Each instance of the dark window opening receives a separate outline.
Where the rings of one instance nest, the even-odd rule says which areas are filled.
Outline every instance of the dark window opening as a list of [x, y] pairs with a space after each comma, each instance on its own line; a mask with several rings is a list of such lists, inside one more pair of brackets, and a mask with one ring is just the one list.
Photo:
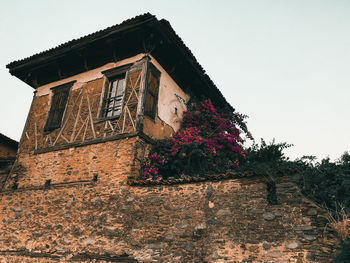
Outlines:
[[151, 117], [149, 118], [155, 119], [157, 111], [158, 96], [159, 82], [159, 78], [160, 74], [158, 70], [153, 67], [151, 67], [148, 73], [147, 84], [147, 88], [145, 96], [145, 115]]
[[64, 112], [68, 101], [71, 85], [72, 87], [73, 83], [69, 83], [53, 88], [52, 89], [53, 94], [52, 96], [50, 109], [48, 115], [48, 116], [44, 130], [45, 131], [51, 131], [60, 127], [61, 127], [61, 123], [63, 118]]

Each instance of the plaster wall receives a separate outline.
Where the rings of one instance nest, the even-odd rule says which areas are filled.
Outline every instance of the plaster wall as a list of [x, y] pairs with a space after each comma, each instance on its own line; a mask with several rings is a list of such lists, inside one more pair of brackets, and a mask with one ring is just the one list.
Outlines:
[[158, 117], [164, 122], [173, 128], [174, 131], [177, 131], [180, 127], [183, 112], [187, 109], [184, 102], [189, 100], [190, 96], [183, 91], [170, 76], [156, 60], [152, 57], [151, 61], [161, 73], [160, 82], [159, 92], [158, 109]]
[[143, 123], [143, 132], [150, 137], [154, 139], [162, 139], [167, 137], [171, 137], [174, 133], [180, 129], [181, 122], [183, 113], [187, 108], [185, 103], [190, 99], [189, 95], [184, 92], [174, 81], [169, 75], [156, 60], [152, 56], [151, 63], [161, 72], [160, 79], [157, 112], [155, 119], [152, 119], [147, 116], [144, 116]]
[[53, 87], [73, 81], [77, 81], [73, 84], [72, 90], [75, 90], [80, 88], [84, 86], [84, 84], [90, 81], [97, 79], [103, 78], [104, 76], [101, 72], [109, 69], [125, 65], [131, 63], [133, 63], [141, 59], [145, 55], [141, 53], [135, 56], [122, 60], [118, 61], [114, 63], [108, 63], [103, 66], [70, 77], [57, 81], [41, 86], [37, 88], [36, 96], [50, 95], [51, 97], [51, 93], [50, 89]]

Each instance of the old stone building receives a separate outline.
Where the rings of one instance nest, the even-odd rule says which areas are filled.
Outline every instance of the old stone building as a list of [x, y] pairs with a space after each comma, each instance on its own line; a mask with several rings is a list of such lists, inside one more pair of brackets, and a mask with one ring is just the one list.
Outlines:
[[[28, 58], [8, 64], [9, 72], [19, 78], [35, 89], [33, 101], [20, 145], [17, 163], [21, 170], [15, 179], [6, 183], [5, 189], [11, 188], [14, 182], [20, 188], [26, 186], [39, 186], [50, 180], [51, 184], [74, 182], [89, 180], [97, 176], [102, 180], [111, 181], [125, 179], [137, 168], [147, 145], [153, 140], [169, 136], [178, 129], [181, 116], [191, 95], [210, 97], [217, 104], [230, 106], [197, 62], [189, 50], [165, 20], [157, 20], [154, 16], [147, 14], [124, 22], [120, 24], [67, 43]], [[121, 160], [115, 159], [120, 148], [126, 151]], [[129, 165], [121, 168], [125, 162]]]
[[34, 96], [12, 171], [2, 183], [0, 197], [0, 261], [11, 262], [97, 261], [106, 262], [329, 262], [336, 243], [333, 233], [325, 230], [326, 221], [323, 210], [301, 195], [292, 178], [284, 178], [277, 186], [279, 204], [271, 207], [266, 200], [266, 185], [258, 178], [239, 178], [234, 175], [221, 176], [227, 179], [217, 182], [176, 182], [172, 185], [130, 186], [127, 181], [138, 175], [143, 158], [154, 140], [170, 136], [179, 129], [182, 113], [191, 97], [210, 98], [216, 106], [232, 108], [167, 21], [158, 19], [150, 14], [144, 14], [117, 25], [66, 43], [49, 50], [9, 64], [10, 73], [34, 88]]

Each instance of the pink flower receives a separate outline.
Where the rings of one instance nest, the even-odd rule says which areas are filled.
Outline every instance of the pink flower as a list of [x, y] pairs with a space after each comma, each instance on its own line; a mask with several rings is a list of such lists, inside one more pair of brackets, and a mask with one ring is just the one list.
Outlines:
[[[176, 161], [184, 162], [194, 149], [199, 149], [203, 154], [203, 158], [209, 158], [203, 161], [214, 161], [222, 157], [226, 157], [233, 161], [236, 158], [245, 158], [247, 153], [243, 148], [243, 140], [240, 133], [244, 132], [249, 138], [252, 137], [246, 126], [244, 120], [247, 116], [239, 113], [227, 112], [223, 113], [216, 110], [210, 100], [206, 100], [192, 105], [193, 111], [184, 111], [181, 129], [171, 138], [162, 140], [160, 144], [162, 147], [150, 153], [147, 159], [147, 164], [144, 170], [144, 177], [154, 179], [162, 178], [158, 171], [169, 171], [171, 165]], [[229, 164], [229, 166], [239, 167], [238, 159], [233, 163]]]

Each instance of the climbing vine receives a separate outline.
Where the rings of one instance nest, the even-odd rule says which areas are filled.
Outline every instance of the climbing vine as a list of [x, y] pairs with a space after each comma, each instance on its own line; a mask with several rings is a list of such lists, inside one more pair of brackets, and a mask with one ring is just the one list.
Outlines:
[[157, 141], [151, 150], [144, 167], [142, 178], [145, 179], [155, 180], [166, 179], [170, 177], [178, 177], [196, 175], [200, 175], [204, 173], [215, 173], [238, 168], [241, 160], [245, 158], [247, 153], [243, 147], [244, 137], [252, 139], [251, 135], [247, 128], [245, 120], [247, 116], [242, 114], [227, 110], [219, 112], [213, 105], [210, 100], [206, 100], [196, 103], [192, 103], [183, 114], [181, 129], [175, 133], [173, 137]]

